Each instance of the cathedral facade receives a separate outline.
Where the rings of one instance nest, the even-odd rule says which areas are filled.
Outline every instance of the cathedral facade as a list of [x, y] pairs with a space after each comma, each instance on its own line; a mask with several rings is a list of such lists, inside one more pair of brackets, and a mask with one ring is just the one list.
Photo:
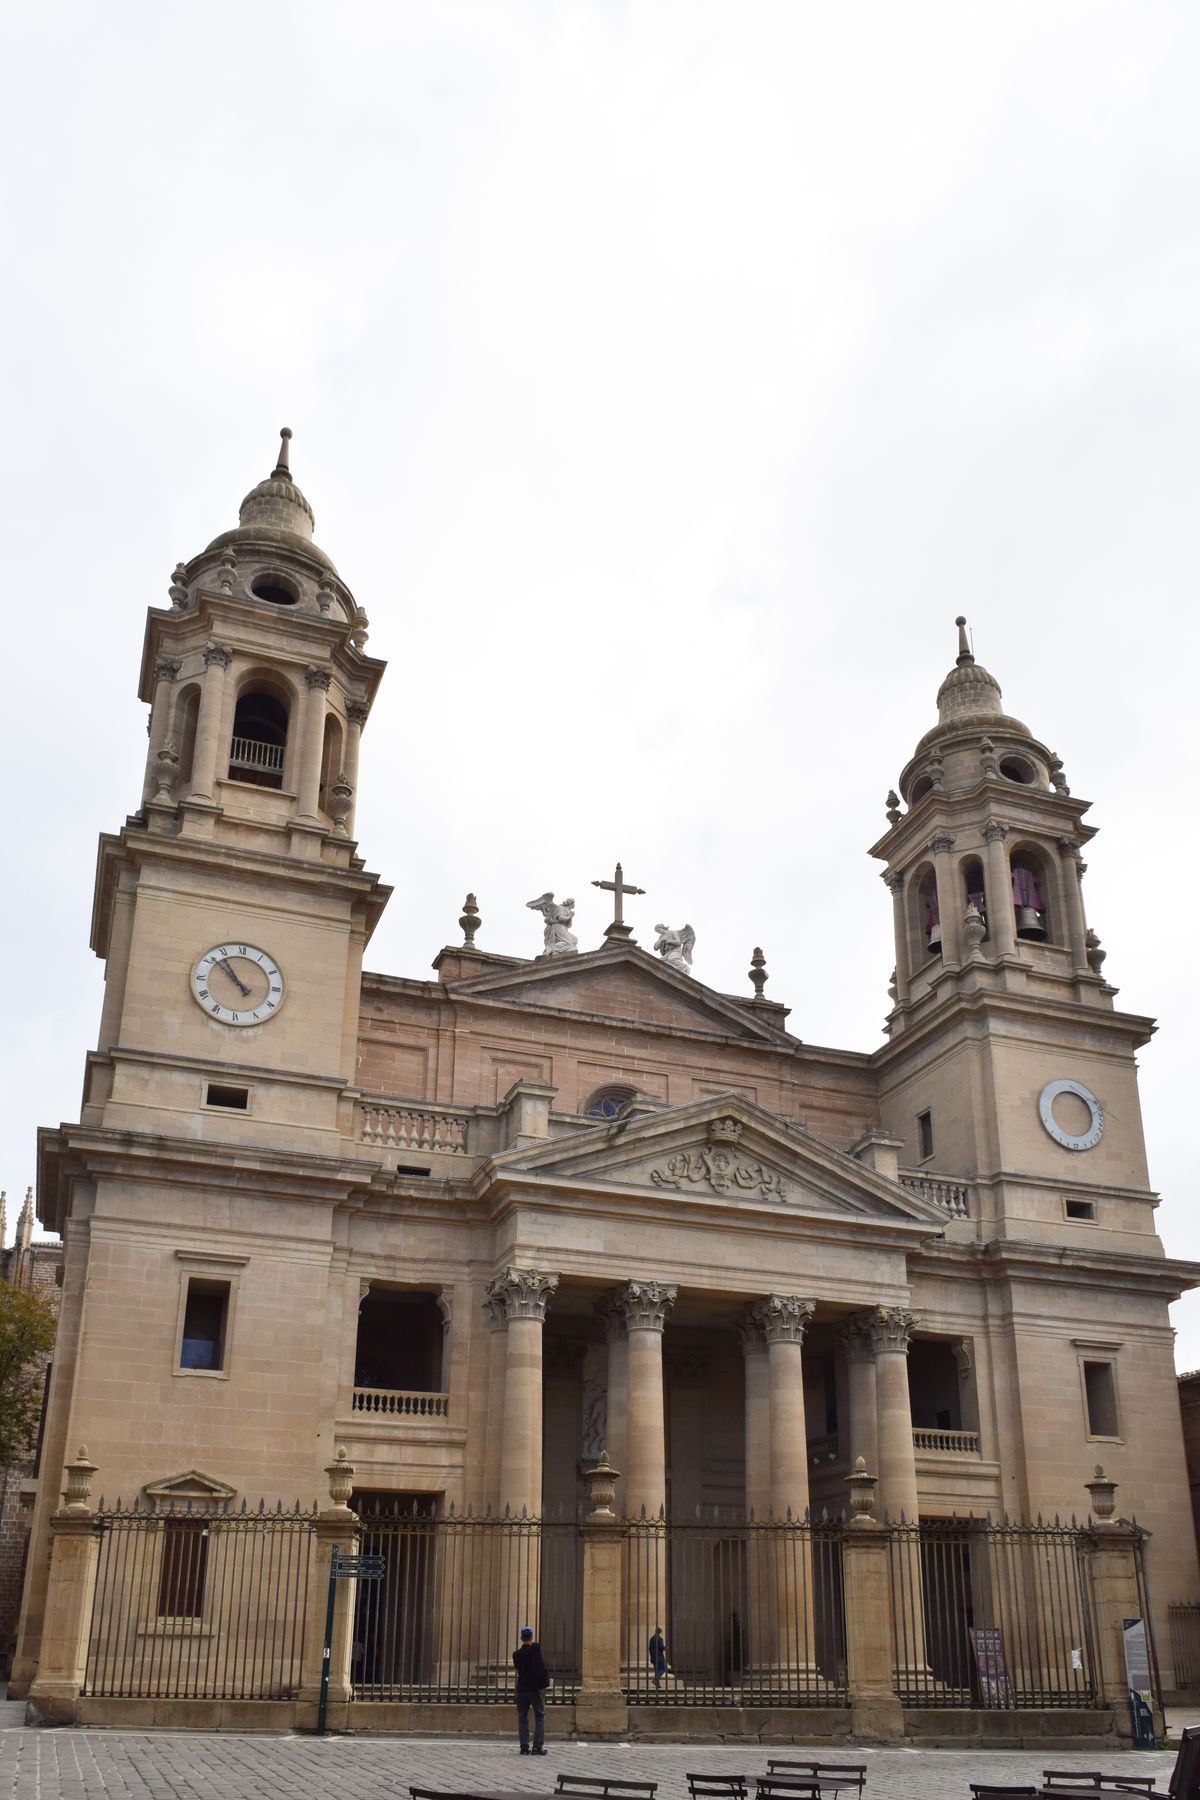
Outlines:
[[756, 957], [743, 995], [714, 992], [691, 973], [688, 935], [661, 930], [657, 955], [633, 941], [617, 869], [613, 920], [598, 950], [576, 944], [570, 902], [543, 895], [544, 952], [529, 959], [478, 948], [473, 897], [431, 980], [365, 971], [363, 958], [390, 891], [360, 858], [354, 824], [359, 748], [384, 670], [367, 651], [366, 616], [313, 536], [313, 511], [290, 475], [286, 433], [277, 466], [243, 501], [239, 523], [174, 573], [169, 607], [149, 609], [140, 683], [151, 735], [138, 809], [99, 845], [92, 934], [107, 984], [79, 1120], [40, 1133], [38, 1216], [65, 1240], [61, 1310], [14, 1692], [38, 1671], [55, 1478], [85, 1442], [103, 1492], [220, 1501], [315, 1494], [344, 1446], [362, 1503], [399, 1496], [419, 1510], [570, 1514], [583, 1494], [581, 1469], [604, 1450], [618, 1473], [618, 1507], [672, 1519], [713, 1507], [760, 1518], [840, 1511], [857, 1458], [878, 1478], [877, 1512], [917, 1525], [971, 1514], [1030, 1518], [1082, 1512], [1097, 1463], [1118, 1483], [1118, 1509], [1149, 1529], [1147, 1564], [1155, 1607], [1200, 1596], [1167, 1307], [1200, 1271], [1166, 1259], [1154, 1226], [1134, 1068], [1152, 1022], [1117, 1010], [1084, 909], [1081, 854], [1093, 833], [1053, 754], [1003, 705], [999, 686], [961, 639], [931, 726], [900, 774], [877, 857], [894, 911], [896, 968], [885, 1044], [870, 1052], [815, 1047], [792, 1036]]

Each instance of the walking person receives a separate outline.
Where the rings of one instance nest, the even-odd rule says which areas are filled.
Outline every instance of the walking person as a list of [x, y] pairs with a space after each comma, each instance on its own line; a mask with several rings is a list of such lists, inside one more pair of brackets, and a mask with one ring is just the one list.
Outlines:
[[659, 1687], [662, 1679], [667, 1672], [667, 1660], [666, 1647], [661, 1625], [656, 1625], [654, 1632], [648, 1641], [647, 1648], [648, 1660], [652, 1669], [655, 1688]]
[[520, 1630], [520, 1645], [513, 1653], [512, 1659], [516, 1675], [516, 1703], [518, 1718], [520, 1754], [529, 1754], [529, 1714], [531, 1707], [534, 1715], [534, 1734], [532, 1754], [544, 1756], [545, 1692], [551, 1681], [539, 1644], [535, 1640], [533, 1629], [527, 1625]]

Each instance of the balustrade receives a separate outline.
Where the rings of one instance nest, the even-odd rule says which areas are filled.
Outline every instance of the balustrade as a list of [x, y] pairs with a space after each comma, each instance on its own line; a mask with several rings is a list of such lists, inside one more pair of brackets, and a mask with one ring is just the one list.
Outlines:
[[363, 1101], [359, 1108], [361, 1122], [360, 1137], [362, 1142], [396, 1150], [455, 1155], [466, 1155], [468, 1136], [468, 1114], [434, 1107], [420, 1107], [377, 1101]]
[[379, 1415], [436, 1418], [448, 1418], [449, 1395], [445, 1393], [358, 1387], [353, 1389], [352, 1410]]
[[917, 1193], [924, 1199], [938, 1207], [954, 1218], [964, 1218], [970, 1215], [970, 1189], [968, 1184], [912, 1172], [900, 1171], [899, 1184]]
[[938, 1429], [914, 1428], [912, 1435], [915, 1450], [940, 1453], [978, 1455], [980, 1450], [979, 1436], [974, 1432]]

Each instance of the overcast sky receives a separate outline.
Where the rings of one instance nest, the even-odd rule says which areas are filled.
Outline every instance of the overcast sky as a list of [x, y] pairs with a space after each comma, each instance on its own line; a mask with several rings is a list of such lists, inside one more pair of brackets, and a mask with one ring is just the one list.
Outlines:
[[[1011, 710], [1062, 756], [1073, 791], [1095, 802], [1085, 899], [1123, 1005], [1161, 1020], [1141, 1067], [1150, 1163], [1168, 1253], [1200, 1258], [1195, 1195], [1196, 874], [1194, 784], [1200, 384], [1199, 11], [1185, 4], [612, 3], [83, 5], [8, 9], [2, 175], [8, 872], [0, 1175], [11, 1205], [34, 1175], [34, 1126], [77, 1116], [84, 1054], [96, 1035], [102, 970], [87, 948], [96, 837], [137, 806], [146, 735], [136, 688], [145, 607], [164, 604], [171, 567], [235, 521], [239, 499], [271, 467], [280, 424], [294, 427], [293, 469], [316, 511], [318, 537], [372, 618], [370, 649], [391, 665], [363, 746], [359, 832], [363, 854], [397, 890], [367, 956], [371, 968], [421, 977], [475, 889], [486, 949], [532, 956], [542, 925], [523, 903], [548, 888], [577, 897], [581, 946], [599, 944], [608, 900], [589, 885], [618, 859], [648, 894], [629, 909], [643, 945], [659, 919], [696, 927], [696, 977], [744, 993], [755, 943], [805, 1040], [867, 1051], [879, 1044], [892, 952], [890, 899], [865, 851], [884, 827], [883, 797], [934, 714], [962, 610]], [[1180, 1367], [1200, 1364], [1200, 1299], [1178, 1307]]]

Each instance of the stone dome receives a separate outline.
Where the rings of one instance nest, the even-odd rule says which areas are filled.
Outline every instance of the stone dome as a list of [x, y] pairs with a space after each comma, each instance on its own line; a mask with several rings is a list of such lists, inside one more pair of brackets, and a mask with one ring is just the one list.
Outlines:
[[314, 542], [315, 517], [309, 501], [293, 480], [289, 465], [289, 445], [293, 431], [285, 427], [280, 432], [281, 443], [277, 461], [270, 475], [254, 487], [245, 497], [240, 505], [238, 526], [219, 534], [207, 547], [205, 555], [231, 547], [237, 551], [252, 547], [271, 552], [283, 551], [302, 552], [307, 560], [336, 573], [333, 562]]

